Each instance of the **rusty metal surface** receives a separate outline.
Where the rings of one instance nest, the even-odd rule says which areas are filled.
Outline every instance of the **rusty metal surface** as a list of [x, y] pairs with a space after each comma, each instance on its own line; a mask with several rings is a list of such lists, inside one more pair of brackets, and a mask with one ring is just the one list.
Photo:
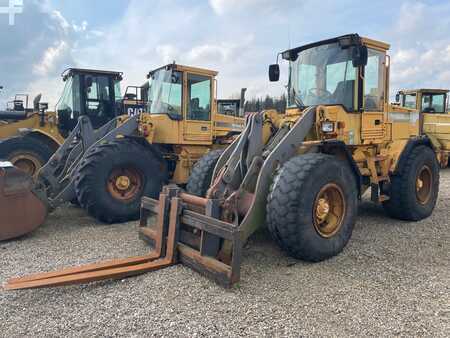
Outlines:
[[170, 222], [166, 222], [169, 228], [164, 229], [166, 224], [164, 219], [167, 215], [166, 202], [167, 198], [165, 194], [161, 194], [159, 205], [164, 214], [159, 218], [163, 220], [156, 223], [153, 232], [156, 236], [153, 239], [155, 243], [155, 247], [147, 255], [106, 261], [103, 262], [68, 268], [52, 272], [34, 274], [22, 277], [9, 279], [4, 286], [4, 290], [12, 290], [60, 286], [90, 282], [108, 279], [119, 279], [140, 274], [169, 266], [175, 263], [176, 259], [176, 250], [177, 224], [179, 205], [174, 199], [170, 209]]
[[47, 214], [47, 208], [43, 202], [33, 193], [31, 189], [33, 184], [31, 177], [25, 173], [14, 167], [7, 166], [5, 167], [0, 167], [0, 215], [3, 215], [0, 219], [0, 240], [6, 240], [15, 238], [26, 234], [34, 230], [44, 222]]

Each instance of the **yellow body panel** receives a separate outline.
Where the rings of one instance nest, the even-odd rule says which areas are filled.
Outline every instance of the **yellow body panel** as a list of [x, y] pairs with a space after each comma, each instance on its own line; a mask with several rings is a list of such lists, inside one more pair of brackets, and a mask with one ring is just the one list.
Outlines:
[[3, 139], [11, 137], [18, 136], [22, 132], [34, 132], [42, 134], [49, 138], [55, 142], [60, 145], [64, 142], [64, 138], [62, 136], [59, 132], [57, 125], [56, 113], [52, 112], [46, 112], [44, 125], [42, 127], [40, 121], [41, 118], [39, 113], [33, 113], [27, 118], [23, 120], [19, 120], [14, 122], [2, 124], [0, 126], [0, 139]]
[[443, 150], [450, 151], [450, 114], [423, 114], [423, 130], [425, 134], [430, 135], [436, 139], [437, 139], [439, 143]]

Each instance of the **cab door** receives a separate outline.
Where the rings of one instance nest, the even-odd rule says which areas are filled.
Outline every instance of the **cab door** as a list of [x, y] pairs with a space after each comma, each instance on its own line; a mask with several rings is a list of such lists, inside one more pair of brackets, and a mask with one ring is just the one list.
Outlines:
[[361, 119], [361, 138], [364, 144], [376, 143], [380, 143], [384, 141], [385, 133], [384, 113], [385, 93], [386, 61], [385, 52], [378, 51], [370, 48], [368, 50], [368, 62], [364, 69], [363, 102], [363, 111]]
[[116, 113], [115, 103], [113, 93], [113, 86], [111, 77], [105, 75], [89, 74], [84, 74], [84, 101], [82, 104], [84, 107], [84, 114], [88, 116], [92, 124], [95, 129], [99, 128], [115, 117]]
[[185, 78], [185, 116], [183, 130], [183, 140], [196, 143], [212, 143], [212, 125], [211, 121], [212, 111], [212, 89], [213, 81], [211, 76], [192, 73], [187, 72]]
[[450, 116], [446, 110], [446, 93], [422, 93], [420, 100], [421, 100], [422, 132], [437, 139], [446, 151], [450, 149]]

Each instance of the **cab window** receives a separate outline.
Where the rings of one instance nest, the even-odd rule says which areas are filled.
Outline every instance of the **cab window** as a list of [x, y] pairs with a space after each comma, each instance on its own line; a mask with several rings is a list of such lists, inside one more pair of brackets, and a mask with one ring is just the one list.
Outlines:
[[423, 94], [422, 97], [422, 112], [427, 113], [444, 113], [445, 111], [445, 95], [443, 94]]
[[368, 49], [368, 61], [365, 67], [365, 73], [364, 77], [365, 81], [364, 86], [364, 102], [365, 110], [370, 111], [379, 111], [383, 110], [384, 90], [384, 67], [385, 53], [377, 51], [372, 49]]
[[110, 94], [110, 84], [109, 77], [100, 75], [101, 76], [96, 76], [86, 75], [85, 78], [86, 101], [85, 106], [86, 115], [88, 115], [93, 124], [93, 128], [98, 128], [110, 120], [114, 115], [114, 106], [113, 106]]
[[407, 108], [416, 109], [416, 94], [407, 94], [403, 96], [402, 106]]
[[187, 80], [188, 90], [188, 103], [187, 120], [201, 120], [205, 121], [210, 120], [211, 106], [211, 78], [207, 76], [198, 75], [192, 74], [188, 74]]

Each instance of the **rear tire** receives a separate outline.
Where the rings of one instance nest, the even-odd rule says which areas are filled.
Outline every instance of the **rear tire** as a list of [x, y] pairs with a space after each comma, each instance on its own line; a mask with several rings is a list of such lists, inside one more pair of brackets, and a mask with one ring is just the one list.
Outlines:
[[222, 148], [217, 150], [213, 150], [209, 152], [202, 157], [196, 162], [194, 166], [191, 174], [188, 180], [186, 189], [188, 193], [198, 196], [203, 197], [205, 196], [210, 186], [214, 169], [220, 157], [224, 150]]
[[318, 153], [313, 153], [294, 157], [284, 164], [276, 174], [268, 195], [267, 212], [267, 224], [270, 232], [280, 247], [293, 257], [307, 261], [316, 262], [324, 260], [334, 256], [341, 252], [350, 239], [356, 218], [358, 201], [356, 181], [352, 172], [346, 163], [332, 156]]
[[46, 143], [36, 138], [25, 135], [26, 136], [18, 136], [7, 139], [0, 142], [0, 159], [11, 161], [16, 166], [20, 169], [35, 177], [40, 168], [45, 165], [53, 154], [54, 150]]
[[87, 210], [90, 215], [103, 222], [110, 223], [116, 223], [139, 219], [141, 198], [147, 196], [154, 198], [158, 198], [160, 191], [167, 178], [167, 170], [165, 162], [157, 158], [151, 150], [135, 141], [127, 139], [122, 139], [99, 145], [92, 149], [82, 161], [75, 178], [75, 192], [80, 205]]
[[390, 216], [397, 219], [412, 221], [417, 221], [430, 216], [434, 209], [437, 200], [439, 188], [439, 166], [434, 151], [426, 146], [418, 146], [409, 153], [402, 171], [401, 172], [391, 176], [391, 181], [389, 189], [390, 200], [383, 202], [383, 207]]

